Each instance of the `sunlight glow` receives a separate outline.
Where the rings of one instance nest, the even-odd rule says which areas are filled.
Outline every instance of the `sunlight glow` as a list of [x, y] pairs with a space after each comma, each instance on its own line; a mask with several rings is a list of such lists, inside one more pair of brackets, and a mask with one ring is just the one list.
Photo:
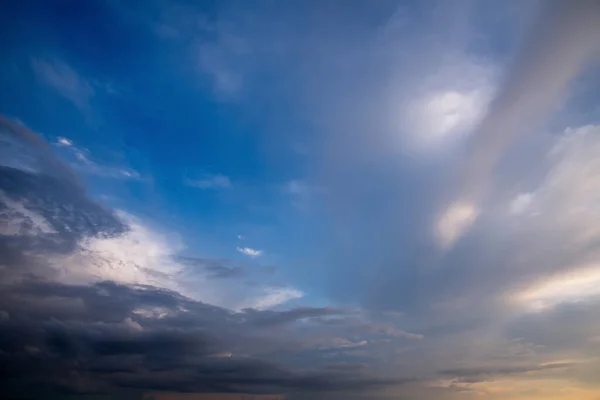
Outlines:
[[560, 304], [585, 301], [600, 296], [600, 268], [597, 266], [582, 268], [569, 272], [560, 274], [540, 281], [531, 286], [527, 289], [517, 294], [514, 298], [518, 304], [532, 311], [541, 312], [552, 308]]

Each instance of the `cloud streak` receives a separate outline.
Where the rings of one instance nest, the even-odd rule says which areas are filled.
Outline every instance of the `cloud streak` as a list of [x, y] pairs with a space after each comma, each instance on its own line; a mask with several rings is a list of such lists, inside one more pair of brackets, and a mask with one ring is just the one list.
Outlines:
[[227, 176], [219, 174], [214, 175], [208, 175], [203, 178], [199, 179], [187, 179], [183, 182], [188, 186], [197, 188], [202, 189], [215, 189], [213, 190], [229, 189], [233, 186], [230, 180]]
[[558, 1], [553, 1], [548, 4], [529, 39], [491, 104], [487, 114], [474, 133], [465, 170], [465, 184], [462, 195], [477, 202], [491, 175], [493, 167], [497, 164], [505, 149], [520, 136], [533, 129], [539, 121], [564, 101], [568, 85], [600, 50], [596, 39], [600, 33], [600, 29], [597, 23], [600, 13], [600, 9], [595, 1], [582, 1], [573, 5]]
[[62, 61], [56, 60], [47, 60], [34, 58], [31, 62], [32, 68], [40, 80], [51, 87], [82, 111], [88, 112], [90, 109], [90, 102], [95, 94], [95, 90], [91, 84], [68, 65]]

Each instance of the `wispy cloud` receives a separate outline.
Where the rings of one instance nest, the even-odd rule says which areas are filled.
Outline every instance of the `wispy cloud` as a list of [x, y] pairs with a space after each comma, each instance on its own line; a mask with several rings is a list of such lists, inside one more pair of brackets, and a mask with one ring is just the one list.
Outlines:
[[283, 191], [289, 198], [293, 207], [306, 212], [310, 207], [316, 197], [325, 193], [325, 188], [320, 186], [315, 185], [306, 181], [298, 179], [287, 181], [283, 187]]
[[260, 256], [263, 252], [262, 250], [255, 249], [248, 247], [237, 247], [237, 251], [245, 255], [249, 256], [253, 258]]
[[184, 182], [187, 186], [193, 187], [201, 189], [228, 189], [233, 187], [229, 177], [219, 174], [213, 175], [207, 175], [200, 179], [185, 179]]
[[108, 178], [122, 179], [139, 180], [143, 179], [142, 175], [137, 171], [128, 167], [119, 167], [99, 164], [92, 159], [90, 152], [88, 149], [82, 147], [76, 146], [72, 140], [65, 137], [58, 137], [55, 143], [57, 146], [65, 148], [75, 158], [74, 165], [76, 168], [86, 173]]
[[95, 94], [94, 88], [90, 82], [81, 76], [67, 64], [59, 60], [48, 60], [33, 58], [31, 61], [32, 67], [35, 73], [40, 80], [51, 87], [81, 110], [87, 112], [90, 108], [90, 102]]
[[276, 307], [289, 301], [305, 297], [303, 292], [293, 288], [266, 288], [264, 294], [244, 304], [241, 308], [249, 308], [259, 310], [265, 310]]
[[64, 137], [58, 137], [57, 140], [57, 144], [63, 146], [71, 146], [73, 145], [72, 141]]

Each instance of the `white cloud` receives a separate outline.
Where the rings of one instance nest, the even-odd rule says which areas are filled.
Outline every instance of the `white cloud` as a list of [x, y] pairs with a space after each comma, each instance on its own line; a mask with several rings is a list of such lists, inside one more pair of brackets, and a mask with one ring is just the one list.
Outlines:
[[188, 179], [184, 180], [184, 183], [189, 186], [194, 187], [201, 189], [227, 189], [232, 187], [232, 184], [230, 180], [227, 176], [219, 174], [214, 174], [216, 175], [207, 176], [201, 179]]
[[63, 146], [72, 146], [73, 144], [74, 143], [70, 140], [64, 137], [58, 137], [57, 140], [57, 144]]
[[89, 103], [95, 93], [94, 89], [91, 84], [68, 65], [58, 60], [52, 60], [52, 61], [33, 58], [31, 62], [34, 71], [39, 79], [56, 90], [57, 92], [70, 101], [81, 110], [88, 111], [90, 107]]
[[412, 151], [425, 151], [438, 150], [445, 147], [470, 134], [475, 126], [485, 113], [493, 91], [494, 71], [490, 66], [480, 64], [466, 57], [462, 57], [451, 61], [447, 61], [442, 67], [430, 72], [430, 75], [422, 77], [415, 95], [406, 101], [400, 101], [400, 110], [394, 110], [396, 121], [396, 129], [400, 128], [403, 142]]
[[530, 206], [533, 200], [533, 193], [521, 193], [514, 198], [510, 204], [509, 209], [509, 213], [516, 215], [524, 213]]
[[114, 237], [86, 237], [78, 245], [78, 249], [70, 254], [56, 256], [50, 260], [50, 264], [56, 269], [62, 273], [62, 280], [75, 283], [87, 283], [106, 280], [129, 284], [148, 284], [182, 291], [175, 278], [179, 274], [183, 272], [184, 266], [173, 260], [172, 255], [183, 248], [182, 244], [145, 226], [140, 220], [124, 212], [118, 212], [119, 218], [127, 223], [129, 231], [122, 235]]
[[[73, 284], [91, 284], [104, 281], [111, 281], [123, 284], [136, 285], [149, 285], [174, 291], [193, 299], [232, 310], [239, 310], [246, 308], [267, 309], [303, 297], [303, 293], [297, 289], [286, 287], [269, 287], [261, 284], [250, 286], [243, 280], [229, 279], [225, 281], [218, 281], [209, 278], [196, 268], [180, 261], [176, 256], [185, 249], [184, 244], [173, 233], [165, 233], [152, 227], [137, 217], [122, 211], [117, 211], [117, 216], [129, 227], [126, 232], [117, 236], [107, 236], [101, 235], [81, 238], [72, 252], [64, 254], [40, 254], [31, 256], [56, 272], [53, 278], [62, 283]], [[135, 309], [134, 314], [141, 318], [164, 318], [166, 311], [159, 307]], [[47, 231], [52, 227], [40, 216], [35, 219], [36, 227], [30, 234], [37, 234], [40, 229]], [[260, 279], [261, 274], [256, 274], [255, 278]], [[20, 230], [19, 235], [28, 234]]]
[[124, 327], [129, 330], [135, 332], [140, 332], [144, 330], [142, 326], [137, 322], [128, 317], [123, 322]]
[[578, 128], [568, 128], [549, 154], [549, 161], [552, 165], [545, 178], [544, 182], [533, 192], [529, 201], [529, 207], [535, 210], [528, 222], [529, 229], [533, 229], [543, 234], [540, 238], [547, 238], [549, 232], [561, 232], [560, 247], [566, 251], [577, 249], [600, 238], [600, 217], [597, 211], [600, 198], [600, 127], [591, 125]]
[[259, 256], [264, 252], [261, 250], [255, 249], [247, 247], [237, 247], [237, 251], [241, 253], [254, 258]]
[[251, 308], [259, 310], [263, 310], [273, 308], [292, 300], [298, 299], [303, 297], [305, 293], [293, 288], [268, 288], [264, 290], [265, 293], [257, 298], [243, 304], [239, 309], [247, 308]]
[[520, 306], [533, 311], [542, 311], [550, 309], [559, 304], [573, 302], [578, 302], [600, 297], [600, 267], [596, 266], [577, 268], [566, 272], [557, 274], [549, 278], [544, 278], [514, 296], [513, 300]]
[[478, 211], [473, 205], [468, 203], [459, 202], [453, 204], [445, 210], [438, 222], [436, 228], [436, 234], [440, 244], [444, 248], [451, 247], [458, 238], [470, 227], [477, 217]]
[[522, 51], [497, 93], [487, 112], [474, 133], [476, 137], [464, 162], [469, 173], [465, 178], [464, 191], [477, 192], [484, 197], [495, 168], [507, 149], [518, 137], [526, 135], [538, 124], [550, 115], [567, 97], [571, 81], [577, 77], [591, 60], [597, 56], [600, 25], [597, 21], [600, 15], [594, 2], [585, 2], [570, 3], [556, 2], [546, 10], [544, 22], [539, 24], [525, 45], [526, 51]]
[[472, 129], [482, 115], [489, 98], [489, 88], [484, 90], [460, 91], [456, 89], [449, 89], [428, 93], [408, 106], [408, 120], [414, 133], [410, 138], [419, 148], [429, 148], [446, 143], [450, 139], [454, 139], [466, 136]]
[[[600, 239], [600, 216], [597, 211], [600, 198], [600, 126], [585, 126], [575, 129], [571, 128], [566, 130], [549, 155], [551, 166], [542, 183], [535, 191], [517, 196], [510, 204], [511, 210], [520, 212], [524, 217], [520, 226], [528, 237], [526, 254], [539, 254], [550, 255], [547, 268], [548, 272], [532, 282], [524, 289], [519, 289], [510, 298], [523, 308], [541, 311], [565, 302], [579, 301], [600, 295], [600, 268], [594, 265], [600, 254], [597, 244]], [[535, 211], [525, 213], [526, 209]]]

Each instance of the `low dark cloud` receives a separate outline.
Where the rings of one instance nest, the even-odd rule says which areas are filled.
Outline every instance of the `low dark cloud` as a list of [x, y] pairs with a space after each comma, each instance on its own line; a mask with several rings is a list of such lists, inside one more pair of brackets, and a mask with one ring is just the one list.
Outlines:
[[[105, 282], [89, 286], [66, 285], [39, 281], [2, 287], [1, 307], [4, 313], [0, 343], [2, 374], [8, 383], [3, 389], [6, 396], [37, 396], [27, 389], [32, 386], [43, 387], [51, 394], [66, 391], [88, 393], [111, 393], [129, 389], [186, 392], [218, 392], [275, 393], [294, 391], [353, 391], [398, 384], [397, 381], [370, 377], [363, 368], [331, 368], [309, 371], [295, 371], [292, 367], [246, 355], [215, 356], [235, 348], [249, 350], [258, 343], [244, 337], [243, 332], [250, 337], [254, 326], [294, 320], [303, 317], [333, 312], [326, 309], [299, 309], [279, 313], [253, 311], [248, 314], [233, 314], [229, 311], [184, 298], [176, 293], [147, 286], [128, 286]], [[139, 311], [160, 308], [166, 314], [161, 316], [147, 315]]]

